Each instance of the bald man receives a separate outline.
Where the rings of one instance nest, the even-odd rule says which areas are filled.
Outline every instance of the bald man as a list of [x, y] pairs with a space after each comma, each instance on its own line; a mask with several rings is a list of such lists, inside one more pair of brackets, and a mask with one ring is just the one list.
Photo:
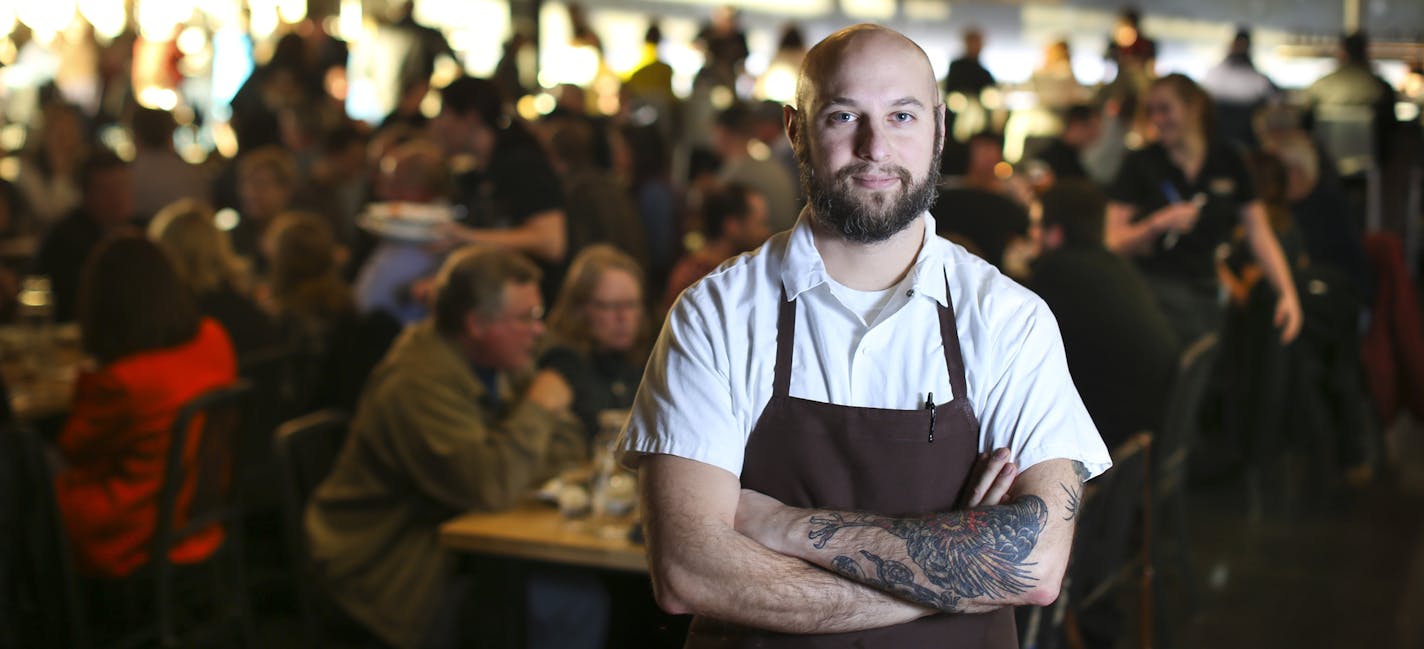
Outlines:
[[804, 60], [796, 107], [785, 110], [786, 130], [797, 156], [808, 205], [793, 228], [718, 269], [684, 292], [670, 313], [648, 366], [622, 445], [626, 465], [638, 467], [654, 594], [668, 612], [695, 614], [688, 647], [1015, 647], [1012, 606], [1053, 602], [1066, 567], [1082, 482], [1110, 466], [1109, 456], [1070, 380], [1056, 323], [1042, 301], [963, 249], [937, 236], [928, 208], [934, 201], [944, 116], [930, 63], [918, 45], [883, 26], [859, 25], [837, 32], [814, 47]]

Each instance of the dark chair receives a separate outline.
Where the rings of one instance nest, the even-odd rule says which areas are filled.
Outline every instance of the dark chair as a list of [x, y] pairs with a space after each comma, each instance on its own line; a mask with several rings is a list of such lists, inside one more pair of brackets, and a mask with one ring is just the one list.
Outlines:
[[304, 510], [310, 496], [330, 471], [345, 439], [350, 417], [341, 410], [324, 410], [287, 421], [276, 430], [273, 441], [283, 480], [283, 508], [287, 531], [288, 555], [294, 563], [292, 577], [309, 646], [322, 646], [323, 638], [320, 610], [322, 602], [312, 585], [318, 577], [310, 561], [303, 529]]
[[[243, 510], [237, 485], [243, 481], [244, 457], [239, 453], [245, 408], [254, 389], [247, 381], [241, 380], [228, 387], [215, 389], [196, 397], [179, 410], [173, 425], [149, 566], [155, 586], [155, 632], [162, 647], [186, 647], [232, 639], [234, 632], [246, 647], [255, 644], [246, 588], [243, 559]], [[213, 555], [196, 566], [177, 566], [170, 560], [169, 551], [182, 541], [215, 525], [223, 526], [224, 540]], [[200, 624], [184, 613], [191, 603], [203, 599], [197, 592], [206, 590], [212, 605]], [[197, 448], [189, 449], [190, 434], [197, 430]], [[180, 510], [180, 497], [187, 497], [187, 511]], [[184, 486], [192, 479], [191, 492]]]
[[[4, 435], [6, 468], [15, 472], [6, 478], [25, 485], [26, 497], [14, 520], [22, 537], [17, 574], [5, 587], [17, 593], [15, 611], [26, 617], [17, 635], [24, 641], [18, 646], [93, 647], [189, 647], [222, 644], [237, 640], [245, 646], [255, 645], [242, 568], [241, 506], [233, 486], [241, 458], [234, 455], [234, 437], [240, 433], [244, 401], [252, 389], [246, 382], [203, 393], [180, 408], [172, 427], [149, 563], [130, 577], [93, 583], [92, 588], [119, 595], [116, 601], [129, 611], [144, 608], [142, 599], [152, 598], [153, 611], [142, 615], [123, 615], [123, 629], [96, 629], [92, 623], [74, 566], [72, 551], [55, 502], [54, 484], [42, 443], [28, 428], [10, 428]], [[213, 555], [196, 564], [174, 565], [169, 551], [185, 539], [214, 525], [222, 526], [225, 538]], [[197, 448], [188, 449], [192, 433], [197, 432]]]
[[[1190, 549], [1186, 494], [1187, 473], [1192, 448], [1199, 437], [1203, 400], [1215, 363], [1218, 340], [1217, 334], [1208, 334], [1194, 342], [1183, 352], [1166, 408], [1161, 432], [1155, 441], [1150, 466], [1153, 494], [1153, 509], [1161, 514], [1150, 521], [1152, 538], [1161, 540], [1151, 558], [1155, 576], [1154, 599], [1165, 604], [1159, 609], [1177, 611], [1175, 617], [1184, 619], [1194, 610], [1196, 595], [1193, 580], [1195, 573]], [[1175, 623], [1163, 615], [1155, 619], [1164, 634], [1170, 638]], [[1181, 597], [1169, 606], [1164, 602], [1168, 582], [1177, 585], [1172, 590]]]
[[[1137, 616], [1131, 627], [1141, 631], [1139, 646], [1150, 647], [1151, 611], [1151, 580], [1149, 543], [1152, 496], [1148, 474], [1148, 461], [1153, 441], [1152, 433], [1142, 432], [1127, 439], [1112, 452], [1113, 466], [1105, 473], [1085, 485], [1079, 503], [1074, 549], [1059, 597], [1051, 607], [1030, 607], [1020, 639], [1022, 648], [1055, 649], [1066, 646], [1075, 649], [1114, 643], [1126, 626], [1117, 606], [1128, 595], [1137, 604]], [[1125, 589], [1136, 586], [1137, 592], [1129, 594]]]
[[[1118, 629], [1087, 629], [1096, 610], [1114, 610], [1127, 588], [1137, 589], [1129, 599], [1137, 604], [1137, 617], [1132, 627], [1139, 631], [1139, 647], [1151, 647], [1152, 611], [1151, 529], [1153, 497], [1148, 465], [1153, 443], [1152, 433], [1142, 432], [1130, 438], [1113, 451], [1113, 468], [1084, 487], [1077, 536], [1093, 541], [1082, 546], [1070, 571], [1069, 596], [1065, 598], [1065, 631], [1072, 647], [1087, 646], [1082, 640], [1085, 631], [1096, 631], [1099, 636], [1116, 637]], [[1115, 622], [1116, 616], [1110, 613], [1106, 618]]]
[[70, 647], [85, 649], [91, 645], [69, 539], [61, 521], [54, 493], [54, 479], [41, 439], [32, 429], [12, 425], [0, 431], [0, 462], [3, 466], [3, 512], [0, 516], [0, 530], [4, 535], [0, 563], [0, 586], [5, 594], [0, 604], [0, 647]]

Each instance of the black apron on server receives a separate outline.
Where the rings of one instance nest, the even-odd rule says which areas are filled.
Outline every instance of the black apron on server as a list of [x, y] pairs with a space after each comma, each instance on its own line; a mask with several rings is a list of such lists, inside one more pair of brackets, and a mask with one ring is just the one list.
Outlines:
[[[741, 486], [767, 494], [791, 506], [867, 512], [900, 518], [956, 510], [978, 455], [979, 426], [967, 396], [965, 375], [953, 308], [938, 306], [942, 343], [954, 399], [935, 407], [933, 419], [928, 409], [903, 410], [842, 406], [789, 396], [796, 313], [795, 302], [786, 299], [784, 291], [779, 313], [773, 394], [752, 431], [746, 447]], [[792, 635], [747, 628], [707, 618], [694, 619], [686, 646], [694, 649], [755, 647], [784, 648], [854, 647], [895, 649], [936, 647], [1006, 649], [1017, 647], [1012, 606], [987, 614], [937, 614], [899, 625], [851, 633]], [[933, 443], [928, 440], [932, 420], [934, 428]]]

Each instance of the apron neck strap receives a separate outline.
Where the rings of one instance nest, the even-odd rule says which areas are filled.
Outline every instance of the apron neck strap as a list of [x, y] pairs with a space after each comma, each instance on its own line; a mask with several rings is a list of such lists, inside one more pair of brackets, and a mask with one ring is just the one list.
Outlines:
[[[774, 373], [773, 397], [788, 397], [796, 326], [796, 302], [788, 298], [783, 286], [778, 314], [777, 351]], [[946, 299], [951, 301], [951, 307], [937, 305], [945, 360], [954, 396], [967, 395], [967, 388], [964, 365], [957, 332], [957, 326], [948, 283], [946, 278]]]

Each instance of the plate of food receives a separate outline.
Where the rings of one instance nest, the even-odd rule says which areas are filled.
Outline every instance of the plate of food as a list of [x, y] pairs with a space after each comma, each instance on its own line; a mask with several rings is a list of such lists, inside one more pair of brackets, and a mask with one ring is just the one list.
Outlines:
[[454, 211], [451, 205], [399, 202], [383, 202], [370, 204], [358, 219], [358, 226], [383, 238], [414, 242], [432, 242], [441, 238], [440, 226], [454, 221]]

